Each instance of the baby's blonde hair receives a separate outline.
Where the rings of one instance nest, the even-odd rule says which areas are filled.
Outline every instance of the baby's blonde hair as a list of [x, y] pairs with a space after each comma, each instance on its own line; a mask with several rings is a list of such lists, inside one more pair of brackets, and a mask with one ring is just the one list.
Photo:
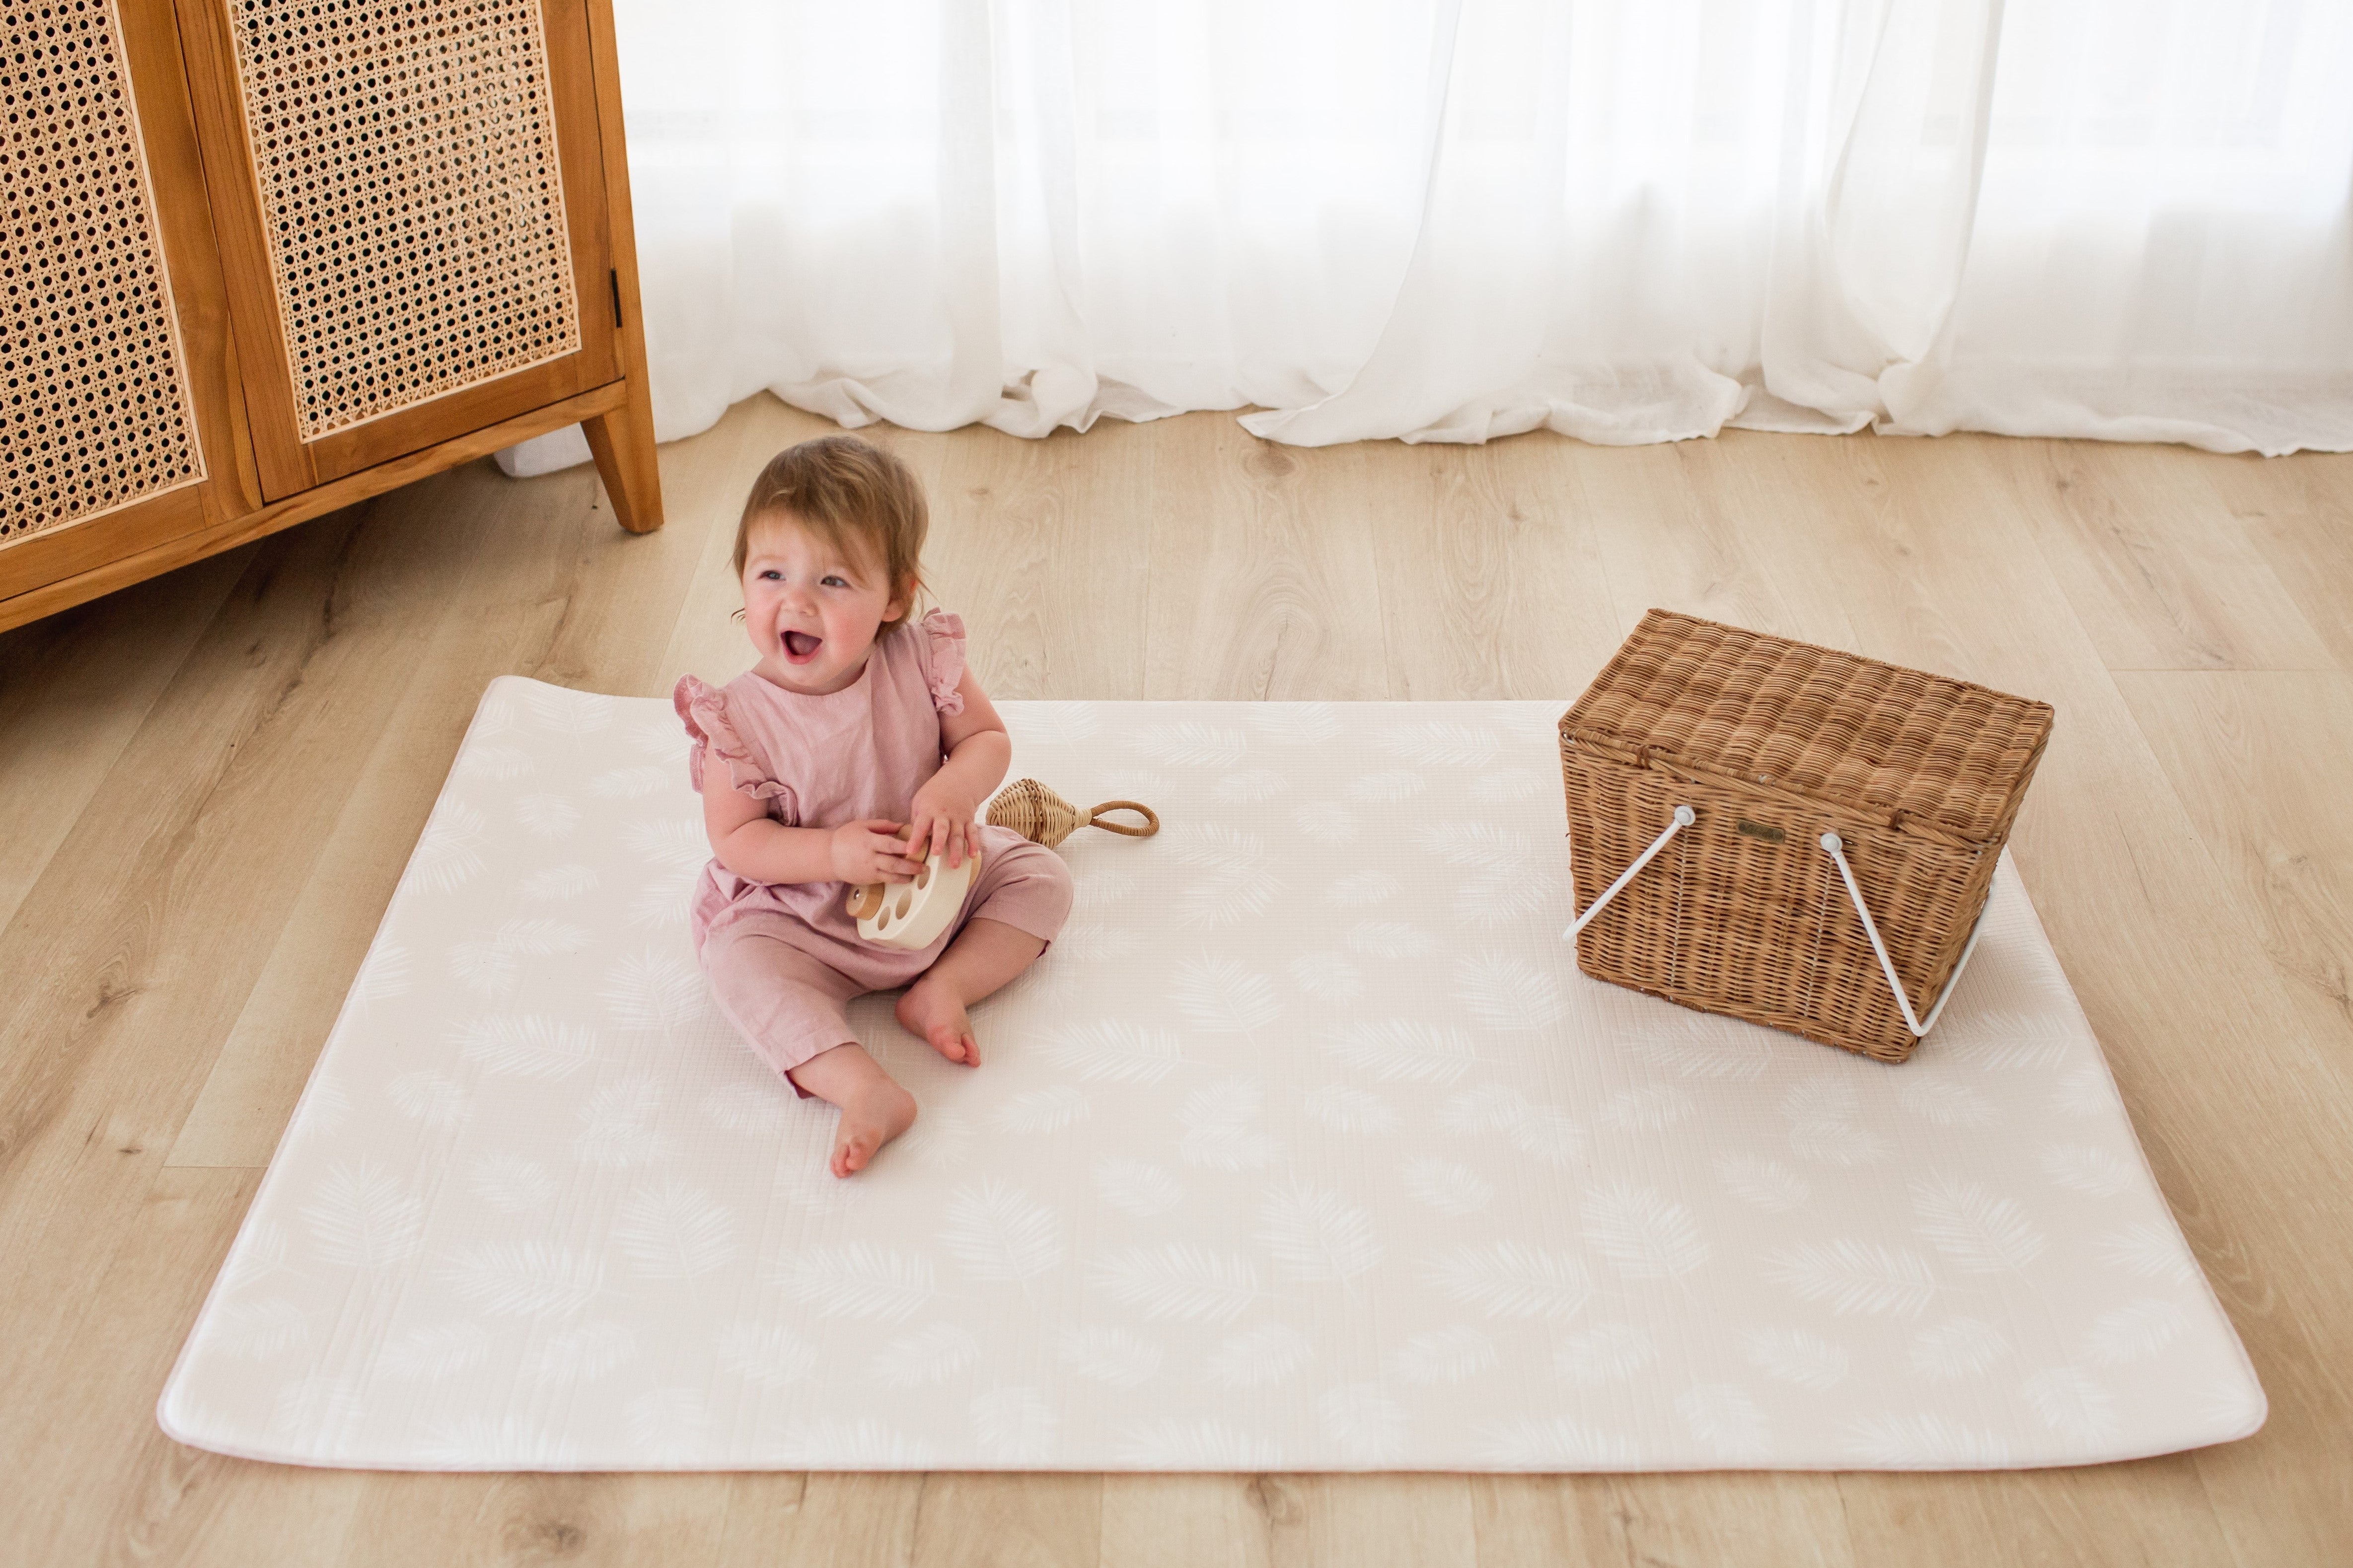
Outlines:
[[[893, 595], [904, 595], [910, 607], [922, 586], [921, 554], [928, 529], [928, 509], [919, 480], [904, 463], [890, 452], [850, 435], [832, 435], [800, 443], [774, 456], [754, 482], [741, 517], [733, 553], [734, 572], [740, 581], [749, 554], [751, 530], [763, 518], [788, 521], [811, 529], [835, 549], [846, 552], [862, 544], [884, 565]], [[883, 623], [885, 630], [905, 617], [904, 613]]]

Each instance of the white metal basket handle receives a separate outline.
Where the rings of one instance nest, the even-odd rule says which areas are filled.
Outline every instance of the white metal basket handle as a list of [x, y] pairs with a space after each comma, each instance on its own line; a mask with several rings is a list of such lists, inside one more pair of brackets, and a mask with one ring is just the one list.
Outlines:
[[[1909, 1030], [1916, 1039], [1927, 1036], [1954, 994], [1983, 932], [1991, 900], [1980, 916], [1936, 1004], [1925, 1021], [1919, 1018], [1897, 973], [1843, 852], [1843, 841], [1836, 833], [1823, 833], [1818, 843], [1836, 865]], [[1651, 843], [1564, 931], [1563, 941], [1572, 941], [1680, 831], [1695, 823], [1695, 811], [1688, 805], [1677, 805], [1668, 826]]]
[[1678, 832], [1695, 823], [1695, 811], [1686, 804], [1674, 806], [1671, 823], [1653, 841], [1595, 900], [1564, 932], [1563, 941], [1570, 941], [1606, 907], [1665, 846]]
[[1818, 842], [1837, 866], [1882, 969], [1898, 1004], [1908, 1029], [1916, 1039], [1927, 1036], [1954, 994], [1984, 931], [1991, 901], [1989, 898], [1938, 1000], [1925, 1021], [1917, 1018], [1843, 853], [1843, 840], [1835, 833], [1824, 833]]

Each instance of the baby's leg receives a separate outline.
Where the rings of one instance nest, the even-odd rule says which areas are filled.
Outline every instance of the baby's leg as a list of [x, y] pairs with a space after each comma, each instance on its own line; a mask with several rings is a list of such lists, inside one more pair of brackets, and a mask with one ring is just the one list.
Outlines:
[[1026, 843], [987, 858], [973, 899], [973, 911], [949, 947], [902, 996], [895, 1011], [902, 1026], [924, 1037], [944, 1058], [976, 1067], [979, 1062], [978, 1046], [968, 1017], [968, 1006], [1001, 988], [1033, 963], [1067, 918], [1072, 897], [1071, 873], [1054, 851]]
[[717, 1005], [758, 1055], [805, 1097], [822, 1098], [841, 1110], [828, 1167], [837, 1177], [860, 1170], [881, 1146], [907, 1130], [915, 1117], [915, 1101], [855, 1042], [843, 1012], [847, 1001], [865, 990], [859, 983], [749, 921], [740, 921], [711, 934], [701, 954]]
[[968, 1005], [997, 991], [1025, 970], [1043, 951], [1047, 942], [1018, 928], [988, 918], [973, 917], [942, 956], [903, 994], [895, 1010], [901, 1024], [924, 1037], [944, 1058], [970, 1066], [979, 1066], [978, 1046], [968, 1017]]
[[831, 1174], [843, 1178], [863, 1168], [882, 1145], [904, 1132], [915, 1119], [916, 1102], [858, 1043], [849, 1042], [818, 1054], [787, 1074], [797, 1087], [839, 1108], [840, 1117], [829, 1162]]

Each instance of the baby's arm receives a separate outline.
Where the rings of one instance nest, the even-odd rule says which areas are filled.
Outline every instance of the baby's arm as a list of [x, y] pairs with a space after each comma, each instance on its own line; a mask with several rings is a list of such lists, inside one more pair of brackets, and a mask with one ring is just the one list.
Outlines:
[[943, 854], [950, 867], [959, 866], [976, 840], [978, 808], [1003, 780], [1011, 759], [1010, 740], [1001, 719], [969, 668], [957, 684], [963, 701], [961, 712], [941, 716], [942, 744], [946, 759], [940, 770], [917, 793], [911, 806], [911, 843], [929, 842], [928, 854]]
[[832, 830], [786, 826], [768, 817], [760, 803], [734, 789], [728, 763], [713, 750], [705, 759], [702, 791], [706, 833], [716, 858], [731, 871], [747, 880], [774, 884], [843, 881], [860, 884], [912, 879], [922, 868], [904, 855], [905, 846], [892, 836], [897, 824], [877, 819], [849, 823]]

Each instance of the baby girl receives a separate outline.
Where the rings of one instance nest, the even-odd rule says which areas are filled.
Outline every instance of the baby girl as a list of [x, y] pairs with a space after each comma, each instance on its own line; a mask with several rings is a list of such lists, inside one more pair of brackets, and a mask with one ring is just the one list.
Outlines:
[[[856, 1040], [846, 1022], [845, 1004], [866, 992], [905, 986], [896, 1016], [948, 1060], [976, 1068], [981, 1055], [966, 1009], [1026, 970], [1060, 930], [1072, 902], [1069, 871], [1055, 853], [976, 818], [1011, 758], [1007, 730], [965, 662], [965, 633], [959, 618], [937, 609], [911, 621], [928, 512], [918, 481], [895, 457], [851, 437], [808, 440], [775, 457], [755, 480], [740, 521], [733, 553], [755, 665], [720, 689], [688, 676], [678, 683], [673, 700], [693, 742], [691, 767], [712, 853], [691, 903], [691, 931], [718, 1005], [756, 1052], [807, 1097], [821, 1098], [840, 1109], [829, 1168], [838, 1178], [855, 1173], [914, 1121], [916, 1102]], [[953, 868], [976, 853], [982, 863], [956, 919], [927, 950], [911, 952], [866, 942], [844, 908], [849, 885], [911, 879], [934, 852]]]

